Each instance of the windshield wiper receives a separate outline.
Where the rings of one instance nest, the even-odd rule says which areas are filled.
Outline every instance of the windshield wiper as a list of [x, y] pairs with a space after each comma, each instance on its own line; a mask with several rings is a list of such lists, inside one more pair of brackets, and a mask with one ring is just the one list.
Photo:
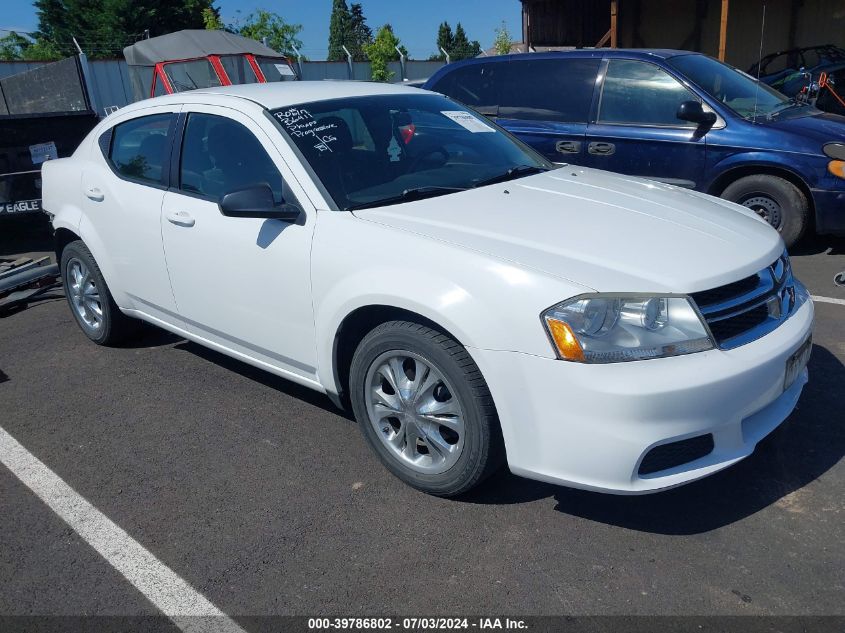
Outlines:
[[797, 97], [795, 96], [789, 98], [789, 100], [780, 105], [766, 116], [770, 120], [775, 118], [785, 111], [798, 107], [810, 106], [809, 102], [805, 101], [799, 101]]
[[466, 187], [432, 186], [423, 186], [406, 189], [397, 195], [384, 198], [369, 202], [347, 206], [345, 209], [349, 211], [382, 206], [415, 200], [418, 200], [466, 190]]
[[504, 172], [486, 179], [480, 181], [473, 185], [475, 188], [512, 180], [527, 175], [549, 171], [547, 167], [524, 165], [520, 165], [510, 168]]

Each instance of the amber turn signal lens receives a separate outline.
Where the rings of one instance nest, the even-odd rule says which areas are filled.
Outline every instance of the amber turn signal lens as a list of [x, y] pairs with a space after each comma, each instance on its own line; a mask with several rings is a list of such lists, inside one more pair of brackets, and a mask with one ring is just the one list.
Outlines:
[[839, 160], [834, 160], [829, 162], [828, 167], [829, 172], [834, 175], [841, 178], [845, 179], [845, 161]]
[[559, 353], [561, 357], [567, 360], [583, 362], [585, 358], [583, 350], [576, 337], [567, 323], [548, 317], [547, 321], [550, 332]]

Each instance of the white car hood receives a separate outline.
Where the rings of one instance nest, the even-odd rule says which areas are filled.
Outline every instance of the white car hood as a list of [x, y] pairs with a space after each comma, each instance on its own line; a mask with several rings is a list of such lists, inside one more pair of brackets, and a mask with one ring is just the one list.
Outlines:
[[772, 263], [784, 249], [778, 233], [748, 210], [713, 197], [651, 181], [586, 168], [567, 166], [553, 171], [500, 184], [414, 202], [354, 212], [357, 217], [483, 253], [544, 272], [601, 292], [663, 292], [686, 293], [713, 288], [746, 277]]

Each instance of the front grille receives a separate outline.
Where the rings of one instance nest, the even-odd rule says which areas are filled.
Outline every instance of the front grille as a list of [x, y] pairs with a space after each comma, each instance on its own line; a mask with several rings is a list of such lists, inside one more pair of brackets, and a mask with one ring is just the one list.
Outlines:
[[755, 274], [735, 282], [717, 288], [696, 293], [693, 296], [699, 306], [716, 304], [724, 301], [747, 293], [755, 289], [759, 282], [759, 275]]
[[639, 475], [646, 475], [676, 467], [693, 461], [709, 454], [713, 451], [714, 443], [712, 433], [687, 439], [657, 446], [649, 451], [643, 459], [638, 470]]
[[710, 323], [710, 330], [719, 344], [747, 332], [760, 325], [765, 323], [769, 317], [768, 305], [764, 304], [730, 318]]
[[755, 274], [734, 282], [712, 289], [698, 292], [691, 295], [708, 325], [717, 345], [722, 349], [734, 348], [757, 339], [775, 329], [793, 310], [795, 303], [795, 292], [788, 257], [785, 253], [769, 266]]

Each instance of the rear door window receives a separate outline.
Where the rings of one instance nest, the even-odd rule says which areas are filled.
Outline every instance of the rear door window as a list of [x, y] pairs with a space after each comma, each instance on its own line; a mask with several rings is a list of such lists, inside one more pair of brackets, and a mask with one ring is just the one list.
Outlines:
[[698, 97], [665, 71], [653, 64], [634, 60], [611, 59], [603, 84], [603, 89], [599, 106], [598, 123], [678, 127], [696, 127], [695, 123], [677, 119], [678, 108], [683, 101], [701, 101]]
[[511, 61], [502, 80], [501, 97], [499, 103], [498, 116], [503, 118], [584, 123], [588, 122], [594, 89], [601, 59], [534, 59], [526, 58]]
[[117, 173], [126, 178], [148, 182], [152, 184], [162, 184], [168, 162], [169, 140], [173, 115], [168, 113], [139, 117], [117, 125], [113, 129], [108, 158]]

